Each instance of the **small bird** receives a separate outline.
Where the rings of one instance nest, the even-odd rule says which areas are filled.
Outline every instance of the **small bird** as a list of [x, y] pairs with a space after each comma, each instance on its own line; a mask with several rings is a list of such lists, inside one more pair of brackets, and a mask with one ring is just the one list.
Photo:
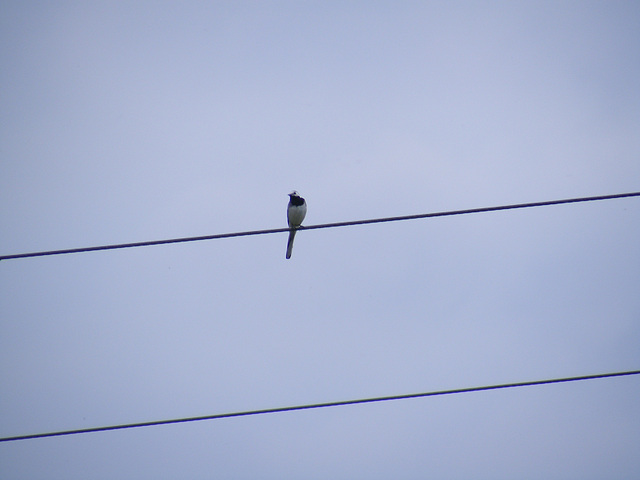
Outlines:
[[287, 214], [288, 224], [290, 228], [286, 254], [288, 260], [291, 256], [294, 238], [297, 230], [300, 226], [306, 215], [307, 209], [307, 205], [304, 198], [302, 198], [295, 189], [289, 195], [290, 199], [287, 210]]

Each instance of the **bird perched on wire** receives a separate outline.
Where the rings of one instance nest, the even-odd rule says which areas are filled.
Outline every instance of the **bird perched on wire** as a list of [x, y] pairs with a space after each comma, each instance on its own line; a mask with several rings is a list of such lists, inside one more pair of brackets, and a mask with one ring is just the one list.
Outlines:
[[297, 230], [300, 226], [306, 215], [307, 209], [307, 205], [304, 198], [302, 198], [295, 189], [289, 195], [290, 199], [287, 210], [287, 214], [288, 224], [290, 228], [286, 254], [288, 260], [291, 256], [294, 238]]

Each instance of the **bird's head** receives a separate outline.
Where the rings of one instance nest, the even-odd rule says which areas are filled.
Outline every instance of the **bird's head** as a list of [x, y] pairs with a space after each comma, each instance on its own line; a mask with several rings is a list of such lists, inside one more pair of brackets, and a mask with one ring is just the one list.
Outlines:
[[292, 192], [288, 194], [291, 197], [299, 197], [299, 193], [297, 191], [293, 190]]

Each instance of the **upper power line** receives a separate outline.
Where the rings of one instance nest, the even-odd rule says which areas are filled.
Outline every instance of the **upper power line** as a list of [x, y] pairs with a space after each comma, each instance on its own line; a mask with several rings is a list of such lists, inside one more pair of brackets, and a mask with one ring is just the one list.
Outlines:
[[99, 432], [190, 422], [236, 417], [276, 413], [360, 404], [397, 400], [456, 394], [521, 387], [581, 381], [617, 377], [636, 375], [640, 374], [640, 370], [617, 372], [570, 377], [482, 386], [399, 395], [330, 402], [264, 409], [217, 414], [195, 417], [191, 417], [144, 422], [53, 432], [6, 437], [1, 437], [0, 442], [5, 442], [59, 436]]
[[[469, 214], [547, 206], [565, 204], [616, 199], [640, 196], [640, 192], [632, 192], [616, 194], [545, 201], [458, 210], [379, 218], [322, 224], [299, 227], [302, 230], [308, 230], [390, 222], [408, 220]], [[148, 246], [199, 241], [226, 238], [287, 232], [290, 228], [277, 228], [273, 229], [258, 230], [178, 238], [150, 241], [106, 245], [15, 254], [0, 256], [0, 260], [67, 254]]]

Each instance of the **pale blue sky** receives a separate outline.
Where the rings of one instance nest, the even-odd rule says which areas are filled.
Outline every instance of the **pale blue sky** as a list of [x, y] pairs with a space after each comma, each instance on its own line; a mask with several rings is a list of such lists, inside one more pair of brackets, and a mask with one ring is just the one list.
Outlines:
[[[436, 2], [4, 2], [0, 6], [0, 255], [286, 226], [287, 193], [296, 188], [309, 202], [306, 225], [640, 190], [640, 6], [633, 1]], [[7, 436], [245, 410], [636, 369], [640, 368], [640, 200], [623, 200], [300, 232], [290, 261], [285, 260], [286, 234], [0, 262], [0, 436]], [[639, 378], [624, 378], [25, 441], [0, 444], [0, 476], [13, 479], [304, 478], [494, 478], [629, 478], [640, 470]]]

